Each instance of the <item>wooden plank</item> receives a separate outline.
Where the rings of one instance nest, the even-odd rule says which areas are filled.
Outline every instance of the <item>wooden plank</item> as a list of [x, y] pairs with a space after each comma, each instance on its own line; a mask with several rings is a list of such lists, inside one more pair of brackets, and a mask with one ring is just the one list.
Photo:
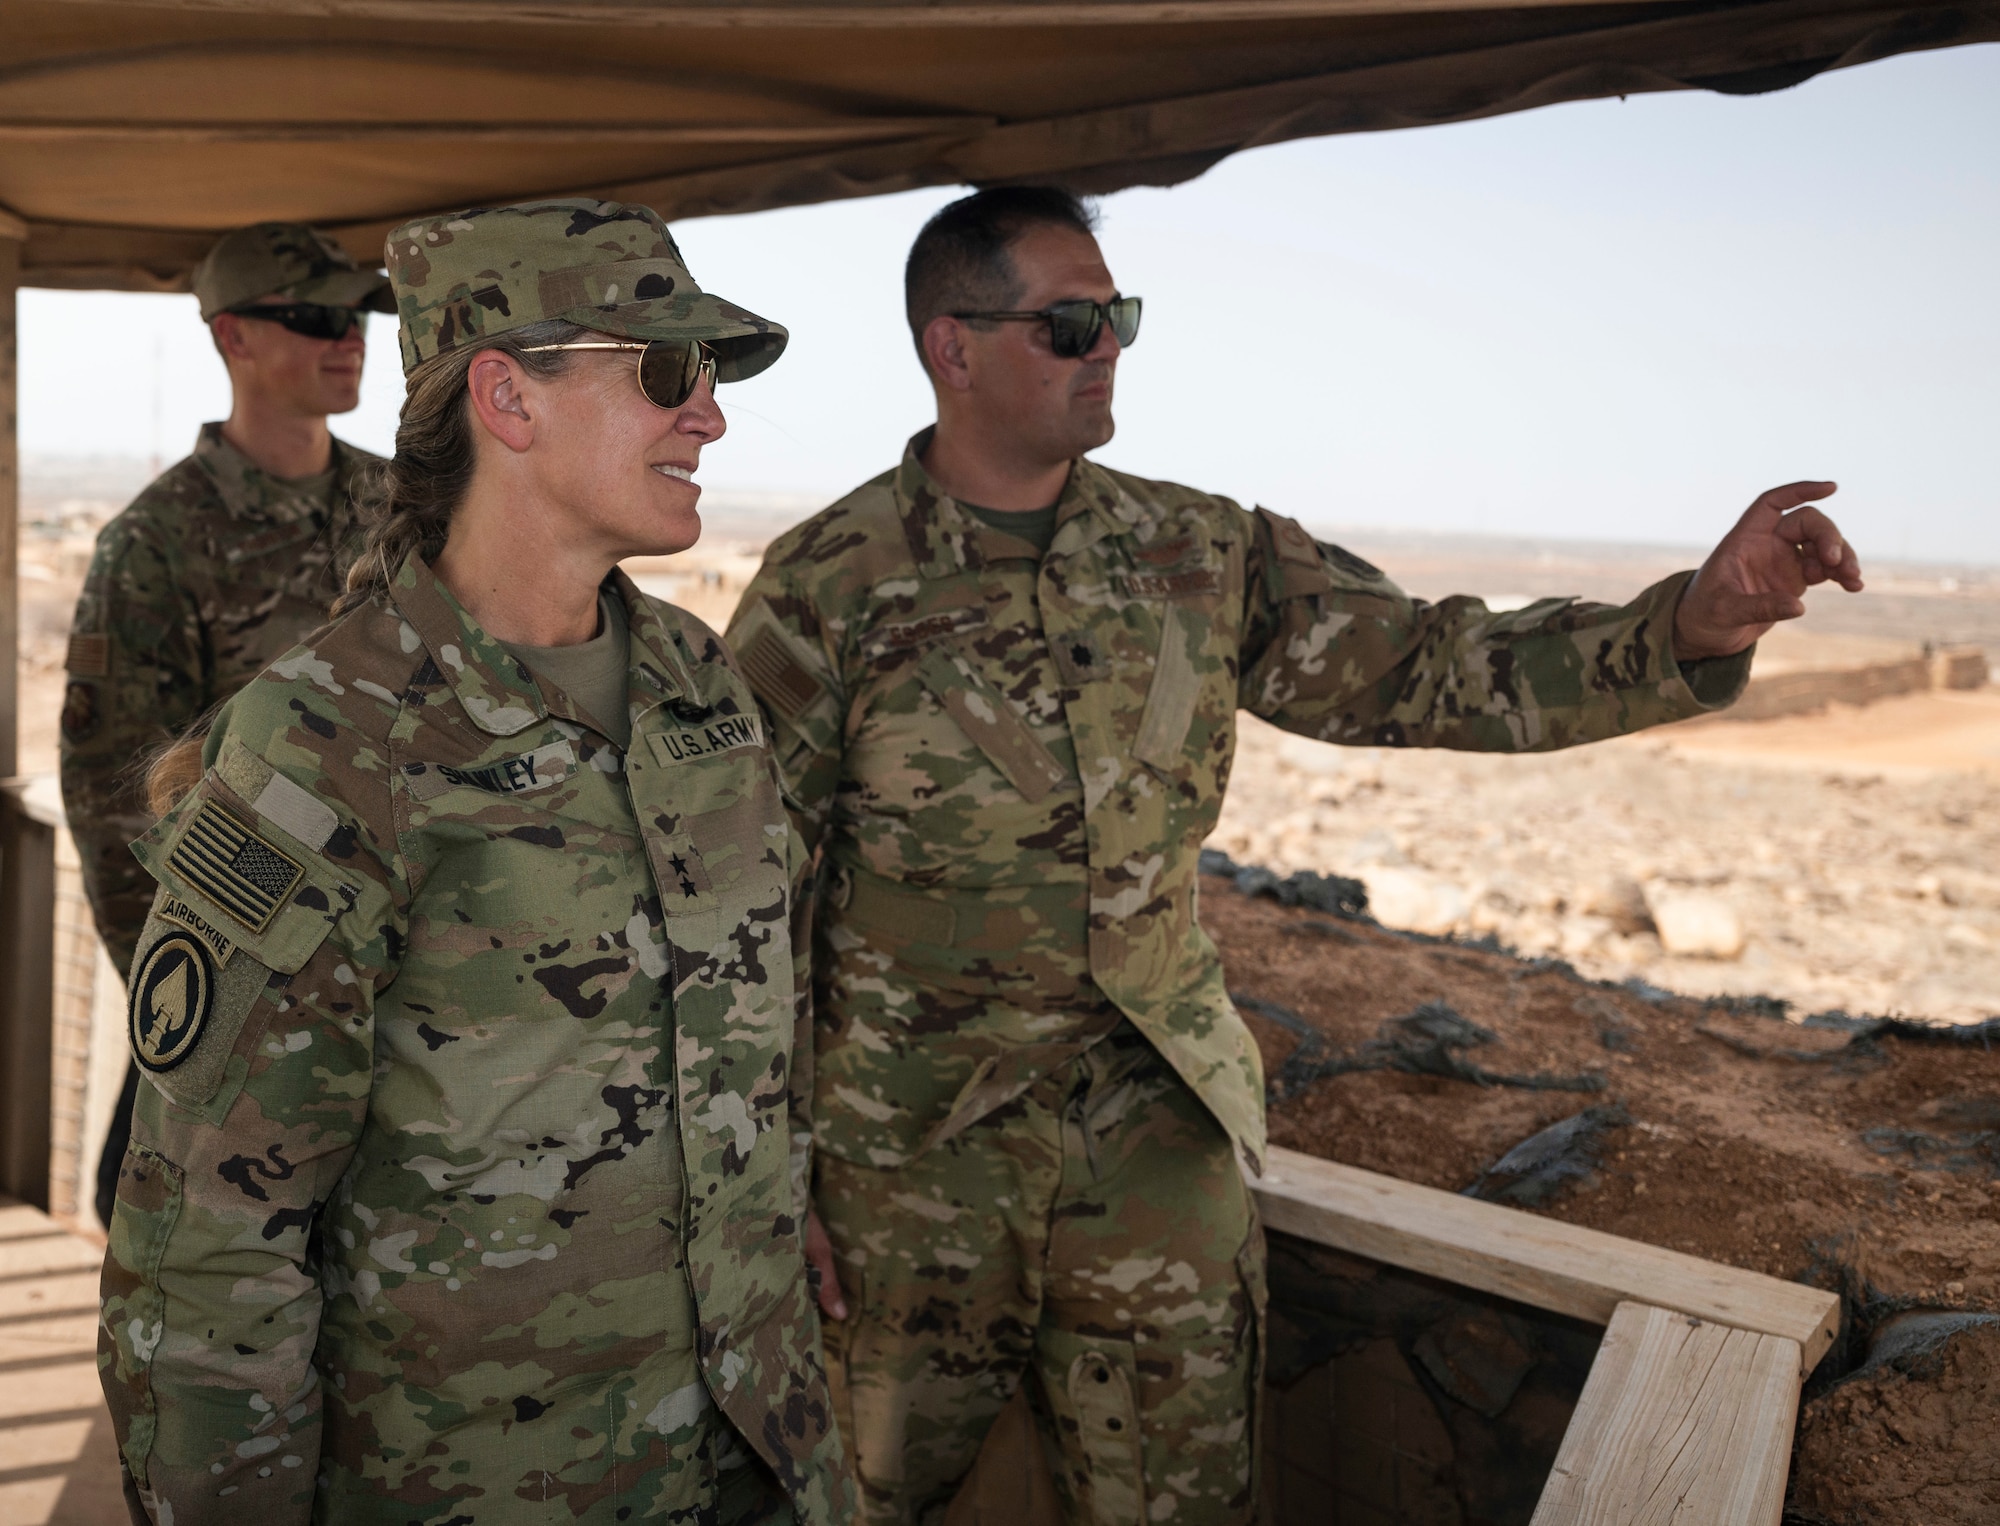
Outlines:
[[1788, 1339], [1715, 1324], [1678, 1312], [1630, 1302], [1617, 1306], [1532, 1520], [1532, 1526], [1777, 1526], [1781, 1515], [1800, 1391], [1798, 1346]]
[[817, 144], [896, 140], [948, 132], [977, 133], [996, 125], [991, 117], [852, 118], [809, 124], [676, 123], [491, 121], [118, 121], [39, 119], [0, 119], [0, 142], [223, 143], [373, 143], [379, 141], [495, 142], [536, 144], [761, 145]]
[[0, 1521], [9, 1526], [105, 1526], [126, 1520], [110, 1417], [105, 1409], [96, 1363], [98, 1250], [26, 1205], [0, 1196]]
[[1606, 1324], [1624, 1301], [1649, 1304], [1795, 1343], [1802, 1363], [1794, 1379], [1804, 1378], [1830, 1345], [1837, 1330], [1839, 1301], [1836, 1295], [1672, 1251], [1281, 1149], [1272, 1149], [1265, 1177], [1253, 1183], [1267, 1226], [1356, 1254], [1566, 1314]]
[[[1081, 4], [1063, 0], [913, 0], [891, 5], [875, 0], [824, 0], [817, 4], [744, 4], [735, 0], [483, 0], [124, 0], [125, 4], [158, 9], [225, 12], [245, 16], [302, 16], [317, 20], [375, 20], [455, 26], [538, 25], [643, 28], [907, 29], [1092, 27], [1269, 22], [1441, 12], [1561, 8], [1604, 4], [1606, 0], [1099, 0]], [[1624, 0], [1635, 4], [1664, 4], [1667, 0]], [[97, 4], [102, 0], [66, 0], [70, 3]]]

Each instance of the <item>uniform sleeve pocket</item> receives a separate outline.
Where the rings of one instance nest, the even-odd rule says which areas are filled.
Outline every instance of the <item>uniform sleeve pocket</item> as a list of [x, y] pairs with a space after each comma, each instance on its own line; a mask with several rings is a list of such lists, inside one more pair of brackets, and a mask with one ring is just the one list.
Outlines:
[[[187, 800], [133, 847], [159, 885], [128, 982], [128, 1036], [135, 1061], [167, 1098], [184, 1109], [224, 1112], [249, 1071], [245, 1046], [254, 1044], [274, 997], [315, 954], [358, 894], [305, 842], [248, 804], [213, 772]], [[295, 787], [293, 825], [303, 825], [306, 792]]]
[[[294, 975], [306, 964], [359, 893], [319, 855], [331, 830], [332, 810], [326, 806], [329, 828], [311, 845], [250, 804], [212, 772], [189, 798], [133, 845], [133, 851], [163, 890], [207, 925], [206, 940], [225, 961], [224, 946], [244, 951], [272, 970]], [[290, 793], [310, 800], [306, 792], [293, 785]]]
[[101, 1284], [102, 1339], [109, 1357], [104, 1389], [132, 1478], [144, 1484], [156, 1425], [151, 1365], [164, 1330], [164, 1299], [159, 1280], [159, 1268], [182, 1206], [184, 1178], [181, 1168], [145, 1146], [130, 1147], [120, 1167], [116, 1201]]

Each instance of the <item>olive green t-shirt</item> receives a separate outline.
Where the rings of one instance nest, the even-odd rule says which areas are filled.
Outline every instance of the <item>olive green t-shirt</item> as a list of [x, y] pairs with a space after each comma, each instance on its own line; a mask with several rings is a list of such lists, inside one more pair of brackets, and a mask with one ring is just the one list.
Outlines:
[[1055, 532], [1058, 504], [1052, 504], [1042, 509], [1023, 511], [996, 510], [960, 501], [959, 506], [987, 525], [1026, 541], [1035, 547], [1038, 555], [1046, 554]]
[[597, 635], [584, 643], [552, 647], [501, 643], [538, 677], [552, 682], [572, 697], [621, 749], [630, 745], [631, 721], [627, 703], [627, 677], [629, 665], [629, 635], [622, 600], [600, 593], [600, 627]]

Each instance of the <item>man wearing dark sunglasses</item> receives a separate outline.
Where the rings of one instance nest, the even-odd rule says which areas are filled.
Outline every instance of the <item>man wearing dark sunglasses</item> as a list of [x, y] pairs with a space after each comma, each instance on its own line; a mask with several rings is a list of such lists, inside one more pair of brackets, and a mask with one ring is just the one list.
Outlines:
[[1259, 1172], [1266, 1147], [1262, 1066], [1196, 914], [1198, 850], [1218, 819], [1240, 709], [1329, 743], [1517, 751], [1573, 745], [1724, 706], [1742, 690], [1754, 640], [1821, 580], [1859, 589], [1859, 566], [1830, 521], [1806, 503], [1834, 485], [1802, 482], [1761, 496], [1699, 572], [1669, 577], [1622, 608], [1555, 599], [1501, 614], [1472, 599], [1414, 601], [1369, 564], [1268, 510], [1099, 467], [1086, 454], [1111, 439], [1115, 367], [1138, 335], [1139, 305], [1115, 286], [1082, 205], [1058, 190], [1015, 186], [948, 205], [919, 235], [906, 270], [908, 317], [937, 399], [937, 424], [913, 439], [901, 464], [773, 544], [729, 631], [770, 723], [803, 832], [823, 855], [815, 951], [816, 1174], [808, 1243], [819, 1270], [829, 1357], [844, 1368], [847, 1434], [870, 1523], [931, 1520], [966, 1476], [995, 1417], [1024, 1380], [1070, 1521], [1249, 1522], [1265, 1287], [1261, 1238], [1237, 1162]]
[[[126, 845], [151, 825], [139, 785], [146, 757], [196, 724], [259, 671], [323, 622], [362, 539], [355, 496], [376, 457], [332, 438], [326, 417], [357, 407], [367, 313], [393, 311], [386, 276], [359, 265], [325, 234], [299, 224], [263, 223], [227, 234], [193, 272], [192, 287], [232, 386], [229, 418], [202, 426], [192, 454], [163, 473], [101, 532], [73, 621], [59, 743], [65, 807], [97, 929], [122, 976], [130, 964], [155, 888]], [[137, 1073], [131, 1072], [98, 1173], [98, 1211], [109, 1215]]]

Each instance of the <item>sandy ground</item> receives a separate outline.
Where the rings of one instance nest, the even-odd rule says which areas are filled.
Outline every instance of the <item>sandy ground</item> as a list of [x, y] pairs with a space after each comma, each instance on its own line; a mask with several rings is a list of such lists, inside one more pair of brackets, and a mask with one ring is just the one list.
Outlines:
[[[1384, 920], [1430, 932], [1492, 937], [1527, 954], [1559, 954], [1596, 978], [1632, 978], [1688, 993], [1770, 993], [1810, 1011], [1832, 1008], [1970, 1020], [2000, 1012], [2000, 715], [2000, 691], [1898, 697], [1865, 709], [1755, 723], [1672, 729], [1559, 754], [1506, 757], [1323, 747], [1245, 718], [1236, 772], [1214, 844], [1241, 862], [1353, 875], [1368, 884]], [[1688, 957], [1665, 950], [1643, 902], [1665, 895], [1718, 904], [1737, 920], [1744, 946], [1734, 958]]]

